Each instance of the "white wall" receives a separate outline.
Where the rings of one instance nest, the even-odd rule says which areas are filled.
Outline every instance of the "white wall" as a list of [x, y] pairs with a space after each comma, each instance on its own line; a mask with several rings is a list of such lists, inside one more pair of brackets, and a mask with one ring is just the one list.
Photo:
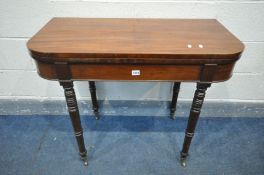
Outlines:
[[[212, 1], [192, 0], [183, 1], [173, 0], [49, 0], [0, 0], [0, 98], [9, 99], [16, 99], [31, 98], [36, 99], [59, 98], [63, 98], [63, 93], [61, 88], [57, 82], [48, 81], [40, 78], [36, 73], [35, 66], [26, 49], [26, 41], [42, 27], [47, 22], [53, 17], [57, 16], [86, 17], [94, 17], [145, 18], [216, 18], [241, 40], [245, 43], [246, 49], [243, 56], [236, 66], [234, 75], [229, 81], [222, 83], [214, 84], [208, 91], [207, 99], [218, 101], [254, 101], [264, 102], [264, 1], [246, 1], [242, 0], [232, 1], [220, 1], [216, 0]], [[171, 91], [171, 83], [128, 83], [102, 82], [97, 84], [98, 94], [99, 98], [103, 99], [118, 100], [141, 100], [148, 99], [157, 100], [159, 99], [166, 100], [170, 99]], [[181, 89], [180, 99], [188, 100], [192, 98], [195, 86], [193, 83], [184, 83]], [[89, 98], [89, 95], [87, 82], [75, 82], [76, 90], [79, 97], [84, 98]]]

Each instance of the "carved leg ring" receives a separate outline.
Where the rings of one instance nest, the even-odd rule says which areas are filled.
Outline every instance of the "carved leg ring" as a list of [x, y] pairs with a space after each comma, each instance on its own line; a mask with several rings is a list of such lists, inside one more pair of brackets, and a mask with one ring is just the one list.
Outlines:
[[94, 114], [97, 120], [99, 119], [99, 113], [98, 108], [99, 108], [98, 106], [96, 94], [96, 89], [95, 82], [93, 81], [89, 81], [89, 86], [92, 102]]
[[206, 89], [211, 86], [211, 83], [197, 83], [197, 87], [194, 96], [191, 109], [190, 112], [187, 126], [185, 134], [185, 137], [182, 150], [181, 153], [180, 162], [181, 160], [181, 164], [184, 168], [186, 165], [186, 158], [188, 155], [188, 153], [192, 138], [194, 135], [195, 128], [199, 117], [202, 106], [204, 100]]
[[171, 119], [175, 119], [176, 118], [175, 114], [177, 102], [179, 92], [180, 88], [180, 84], [182, 83], [179, 82], [174, 82], [173, 90], [173, 94], [170, 108], [170, 115]]
[[87, 152], [85, 146], [81, 124], [77, 102], [73, 86], [73, 82], [71, 81], [61, 81], [60, 84], [64, 89], [65, 96], [68, 109], [72, 124], [75, 134], [76, 139], [78, 144], [79, 152], [81, 158], [86, 166], [88, 165]]

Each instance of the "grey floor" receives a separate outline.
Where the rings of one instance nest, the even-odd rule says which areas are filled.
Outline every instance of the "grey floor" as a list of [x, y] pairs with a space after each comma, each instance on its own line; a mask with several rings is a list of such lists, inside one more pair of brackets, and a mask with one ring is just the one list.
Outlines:
[[179, 163], [179, 153], [181, 149], [187, 118], [179, 117], [174, 121], [164, 117], [124, 116], [103, 116], [98, 122], [91, 116], [82, 116], [82, 120], [86, 145], [89, 153], [89, 167], [84, 167], [78, 156], [77, 146], [74, 138], [70, 121], [68, 116], [6, 116], [0, 116], [0, 175], [14, 174], [51, 175], [56, 174], [71, 175], [75, 174], [118, 175], [147, 175], [198, 174], [211, 175], [215, 174], [224, 175], [230, 174], [235, 175], [264, 175], [264, 118], [243, 117], [239, 118], [223, 117], [211, 118], [201, 117], [190, 150], [190, 155], [188, 158], [188, 164], [186, 168], [182, 168]]

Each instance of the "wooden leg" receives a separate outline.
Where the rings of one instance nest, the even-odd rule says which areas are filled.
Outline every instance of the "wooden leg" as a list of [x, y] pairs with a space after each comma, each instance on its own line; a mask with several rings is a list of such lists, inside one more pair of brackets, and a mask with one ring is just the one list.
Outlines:
[[211, 86], [211, 83], [197, 83], [197, 87], [194, 96], [191, 109], [190, 112], [187, 126], [185, 134], [185, 137], [182, 150], [181, 152], [181, 156], [180, 161], [181, 159], [181, 165], [185, 167], [186, 165], [186, 157], [188, 156], [188, 152], [191, 142], [192, 138], [194, 135], [195, 128], [199, 117], [202, 106], [207, 88]]
[[85, 146], [81, 124], [78, 107], [76, 98], [73, 86], [73, 82], [71, 81], [61, 81], [60, 84], [64, 89], [65, 96], [68, 109], [72, 124], [75, 134], [79, 149], [79, 152], [80, 156], [84, 163], [84, 165], [88, 165], [87, 152]]
[[93, 109], [95, 116], [98, 121], [99, 118], [99, 114], [98, 107], [99, 109], [96, 95], [96, 89], [95, 82], [93, 81], [89, 81], [89, 87], [92, 101]]
[[171, 119], [175, 119], [176, 118], [175, 115], [176, 108], [178, 96], [180, 88], [180, 84], [182, 83], [179, 82], [174, 82], [173, 91], [172, 99], [170, 109], [170, 115]]

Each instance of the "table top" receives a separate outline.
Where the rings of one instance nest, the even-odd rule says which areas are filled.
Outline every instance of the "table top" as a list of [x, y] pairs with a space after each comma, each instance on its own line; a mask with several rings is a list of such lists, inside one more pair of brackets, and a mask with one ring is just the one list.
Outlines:
[[43, 62], [59, 62], [114, 63], [167, 64], [204, 64], [208, 63], [223, 64], [234, 62], [239, 58], [244, 48], [243, 44], [221, 24], [216, 19], [119, 19], [97, 18], [53, 18], [34, 36], [27, 43], [28, 48], [33, 58]]

